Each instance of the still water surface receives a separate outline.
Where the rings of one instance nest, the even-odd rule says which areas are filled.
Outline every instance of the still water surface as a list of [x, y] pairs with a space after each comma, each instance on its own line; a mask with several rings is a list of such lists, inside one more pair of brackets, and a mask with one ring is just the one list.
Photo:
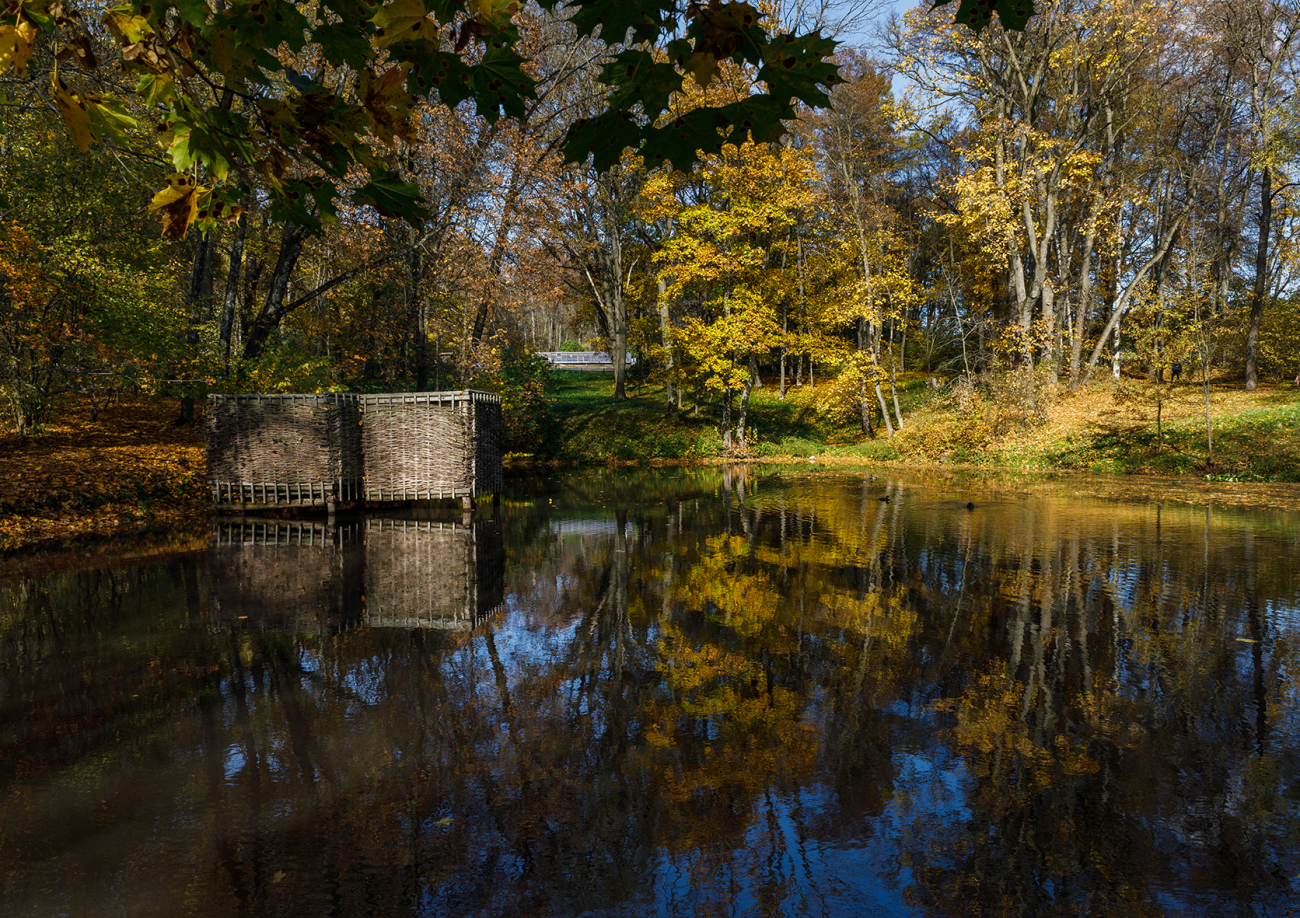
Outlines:
[[7, 916], [638, 915], [1297, 915], [1300, 886], [1300, 514], [1181, 502], [1086, 498], [1066, 489], [799, 470], [600, 472], [516, 481], [495, 520], [465, 526], [371, 517], [327, 533], [318, 525], [218, 526], [209, 552], [164, 563], [0, 582], [0, 914]]

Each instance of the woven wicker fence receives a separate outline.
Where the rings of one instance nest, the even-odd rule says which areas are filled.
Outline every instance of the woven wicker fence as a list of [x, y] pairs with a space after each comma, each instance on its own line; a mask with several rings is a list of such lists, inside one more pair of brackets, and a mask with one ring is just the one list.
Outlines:
[[359, 624], [363, 613], [363, 584], [364, 548], [359, 524], [328, 528], [322, 523], [226, 523], [215, 526], [209, 559], [214, 621], [223, 626], [262, 630], [336, 633]]
[[237, 504], [247, 509], [280, 506], [325, 506], [360, 499], [362, 482], [360, 403], [357, 395], [332, 393], [315, 395], [209, 395], [207, 419], [208, 479], [214, 504]]
[[495, 523], [483, 522], [467, 525], [421, 521], [369, 519], [365, 528], [366, 562], [366, 620], [369, 626], [432, 629], [470, 629], [495, 613], [503, 603], [504, 553], [501, 530]]
[[376, 394], [360, 396], [362, 419], [362, 454], [364, 458], [364, 498], [377, 501], [420, 500], [499, 493], [502, 486], [502, 454], [503, 428], [500, 397], [491, 393], [468, 390], [431, 393]]

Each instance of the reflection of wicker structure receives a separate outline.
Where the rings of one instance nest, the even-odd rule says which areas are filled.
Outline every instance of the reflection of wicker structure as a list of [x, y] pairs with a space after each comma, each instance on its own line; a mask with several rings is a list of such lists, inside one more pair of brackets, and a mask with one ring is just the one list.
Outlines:
[[237, 504], [245, 509], [292, 506], [328, 506], [360, 498], [362, 468], [358, 396], [345, 394], [315, 395], [268, 395], [210, 396], [207, 415], [208, 477], [214, 504]]
[[358, 623], [362, 615], [363, 549], [358, 525], [328, 528], [322, 523], [288, 523], [225, 523], [216, 525], [209, 562], [216, 620], [224, 625], [269, 630], [338, 632]]
[[362, 421], [362, 453], [364, 457], [364, 497], [368, 500], [386, 501], [465, 497], [500, 493], [502, 482], [502, 449], [503, 427], [499, 395], [471, 390], [451, 392], [361, 395]]
[[468, 525], [419, 521], [370, 519], [366, 525], [366, 621], [372, 627], [470, 629], [496, 612], [503, 602], [504, 551], [500, 528], [490, 521]]

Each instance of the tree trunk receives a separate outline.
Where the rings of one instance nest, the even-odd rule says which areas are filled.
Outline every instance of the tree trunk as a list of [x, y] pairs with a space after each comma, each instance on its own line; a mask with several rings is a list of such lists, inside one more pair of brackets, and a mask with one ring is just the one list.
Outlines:
[[881, 384], [880, 355], [879, 339], [880, 335], [880, 326], [869, 322], [867, 330], [873, 377], [873, 385], [875, 397], [879, 406], [887, 437], [892, 438], [895, 432], [894, 426], [891, 420]]
[[1255, 259], [1255, 275], [1250, 296], [1250, 314], [1246, 341], [1245, 386], [1246, 390], [1255, 390], [1258, 385], [1258, 358], [1259, 334], [1267, 287], [1268, 250], [1272, 219], [1272, 205], [1271, 168], [1267, 166], [1261, 169], [1260, 186], [1260, 208], [1258, 238]]
[[897, 427], [900, 431], [904, 426], [898, 394], [896, 376], [896, 365], [894, 349], [894, 330], [891, 326], [889, 344], [889, 353], [890, 373], [889, 378], [891, 394]]
[[755, 356], [751, 355], [749, 359], [749, 381], [742, 391], [737, 423], [737, 444], [741, 450], [748, 452], [747, 431], [747, 412], [750, 396], [758, 376], [757, 364]]
[[733, 392], [729, 388], [724, 391], [720, 430], [724, 449], [730, 449], [733, 442], [733, 433], [731, 425], [732, 404]]
[[1070, 360], [1069, 387], [1073, 390], [1078, 388], [1080, 377], [1081, 361], [1087, 317], [1091, 307], [1091, 297], [1092, 285], [1091, 268], [1092, 254], [1096, 236], [1095, 225], [1091, 225], [1084, 241], [1080, 272], [1080, 283], [1074, 320], [1070, 333]]
[[229, 255], [230, 263], [226, 281], [220, 325], [220, 343], [224, 368], [228, 372], [231, 359], [232, 345], [235, 321], [238, 310], [244, 246], [247, 232], [247, 209], [240, 213]]
[[665, 393], [668, 405], [670, 419], [676, 420], [678, 416], [677, 400], [674, 394], [674, 383], [675, 365], [672, 339], [670, 310], [666, 295], [667, 283], [661, 276], [657, 281], [658, 291], [658, 313], [660, 320], [661, 339], [665, 357]]
[[[197, 354], [200, 339], [199, 329], [210, 313], [212, 304], [213, 270], [212, 264], [216, 237], [214, 232], [199, 238], [193, 259], [190, 280], [187, 292], [188, 324], [186, 335], [187, 352], [192, 356]], [[195, 422], [195, 393], [186, 386], [181, 393], [180, 410], [177, 423], [184, 426]]]
[[407, 227], [412, 246], [408, 256], [406, 288], [409, 336], [411, 341], [414, 372], [414, 392], [427, 392], [429, 372], [425, 303], [423, 277], [424, 273], [424, 254], [417, 242], [418, 229]]
[[261, 311], [251, 324], [245, 339], [243, 359], [254, 360], [261, 356], [272, 333], [289, 310], [286, 305], [286, 298], [294, 270], [309, 232], [307, 228], [296, 224], [287, 220], [283, 227], [278, 259], [270, 279], [268, 292]]

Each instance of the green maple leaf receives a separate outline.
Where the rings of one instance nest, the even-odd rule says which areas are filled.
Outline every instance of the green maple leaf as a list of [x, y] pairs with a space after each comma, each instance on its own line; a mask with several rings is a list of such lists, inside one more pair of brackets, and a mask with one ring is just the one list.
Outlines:
[[633, 30], [633, 42], [654, 42], [669, 25], [662, 4], [651, 0], [578, 0], [571, 22], [582, 35], [591, 35], [599, 26], [603, 40], [610, 43], [620, 43], [625, 40], [628, 30]]
[[284, 182], [281, 192], [275, 194], [271, 201], [270, 218], [277, 221], [289, 219], [316, 232], [324, 224], [337, 221], [337, 206], [334, 201], [338, 191], [332, 183], [318, 179], [298, 179]]
[[342, 21], [357, 24], [368, 22], [377, 12], [379, 4], [370, 0], [323, 0], [323, 5], [339, 16]]
[[764, 63], [756, 76], [767, 84], [771, 95], [783, 101], [796, 98], [811, 106], [825, 107], [830, 105], [830, 100], [823, 87], [831, 85], [838, 81], [838, 66], [827, 59], [839, 43], [816, 32], [802, 36], [785, 35], [775, 37], [764, 50]]
[[795, 117], [794, 107], [786, 100], [766, 95], [756, 95], [720, 108], [719, 115], [731, 124], [732, 128], [725, 142], [739, 146], [751, 137], [755, 143], [774, 142], [787, 133], [784, 121]]
[[619, 161], [625, 148], [638, 148], [643, 140], [642, 130], [629, 113], [606, 112], [600, 116], [590, 119], [581, 119], [570, 128], [563, 146], [563, 151], [566, 161], [582, 164], [591, 156], [595, 168], [603, 173]]
[[369, 182], [352, 194], [352, 199], [355, 204], [372, 206], [383, 216], [401, 218], [414, 225], [429, 217], [429, 212], [424, 206], [418, 186], [401, 180], [394, 173], [383, 171], [374, 171]]
[[648, 117], [653, 118], [667, 109], [671, 95], [681, 89], [682, 77], [671, 62], [656, 61], [653, 55], [643, 50], [632, 49], [623, 51], [603, 69], [599, 81], [614, 88], [606, 103], [611, 109], [626, 110], [639, 102]]
[[427, 40], [399, 42], [390, 47], [390, 56], [396, 62], [405, 61], [413, 65], [407, 79], [408, 92], [416, 96], [423, 96], [435, 91], [442, 102], [452, 108], [471, 96], [474, 90], [470, 70], [458, 55], [440, 50], [433, 42]]
[[[990, 24], [995, 14], [1004, 29], [1015, 31], [1023, 31], [1029, 19], [1035, 12], [1033, 0], [956, 0], [959, 5], [953, 20], [968, 26], [977, 33]], [[934, 0], [932, 7], [936, 9], [949, 3], [954, 0]]]
[[173, 0], [175, 6], [179, 13], [182, 20], [197, 28], [202, 28], [207, 22], [210, 12], [206, 0]]
[[469, 68], [473, 83], [473, 93], [478, 113], [493, 123], [498, 119], [502, 110], [509, 116], [522, 119], [526, 114], [525, 99], [535, 98], [535, 82], [522, 71], [524, 59], [510, 47], [490, 47], [478, 65]]
[[88, 104], [87, 109], [90, 127], [93, 136], [99, 141], [110, 139], [122, 146], [129, 146], [129, 132], [137, 126], [137, 121], [129, 112], [123, 102], [115, 98], [92, 95], [87, 98]]
[[357, 22], [340, 22], [320, 26], [314, 30], [314, 40], [320, 45], [322, 53], [328, 62], [336, 67], [346, 64], [356, 71], [364, 70], [369, 60], [373, 58], [374, 52], [369, 36], [362, 30]]
[[719, 132], [730, 127], [723, 109], [715, 108], [704, 108], [695, 110], [660, 127], [652, 127], [646, 131], [647, 136], [641, 152], [650, 167], [668, 162], [678, 171], [689, 172], [697, 160], [699, 151], [710, 154], [719, 152], [728, 139]]

